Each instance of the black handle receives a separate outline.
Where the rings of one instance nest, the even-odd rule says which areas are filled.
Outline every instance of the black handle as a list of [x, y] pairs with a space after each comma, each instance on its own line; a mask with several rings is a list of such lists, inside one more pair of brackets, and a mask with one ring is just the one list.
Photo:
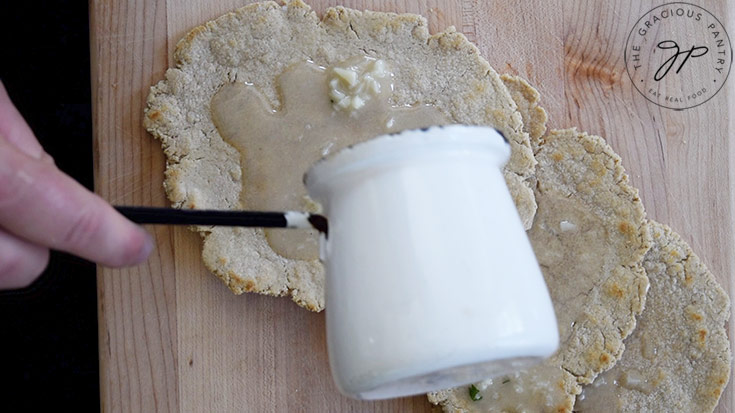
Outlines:
[[141, 224], [197, 225], [259, 227], [287, 227], [288, 222], [283, 212], [234, 211], [210, 210], [199, 210], [149, 207], [125, 206], [115, 206], [116, 210], [132, 221]]

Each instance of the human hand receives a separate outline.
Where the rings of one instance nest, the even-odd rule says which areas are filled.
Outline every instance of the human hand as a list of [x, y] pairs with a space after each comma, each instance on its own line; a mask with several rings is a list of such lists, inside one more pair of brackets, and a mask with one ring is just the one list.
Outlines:
[[1, 81], [0, 84], [0, 289], [27, 287], [47, 266], [50, 249], [65, 251], [107, 266], [117, 267], [137, 264], [145, 260], [154, 246], [152, 238], [140, 227], [125, 219], [101, 198], [88, 190], [58, 169], [51, 158], [41, 147], [30, 128], [10, 100]]

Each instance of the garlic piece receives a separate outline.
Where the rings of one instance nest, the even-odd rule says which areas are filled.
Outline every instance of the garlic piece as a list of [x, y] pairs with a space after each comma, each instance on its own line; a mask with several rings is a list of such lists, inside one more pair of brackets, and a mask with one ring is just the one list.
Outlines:
[[341, 66], [336, 66], [332, 68], [329, 84], [329, 95], [336, 110], [346, 110], [352, 113], [362, 108], [374, 97], [380, 95], [384, 85], [389, 91], [391, 86], [382, 84], [388, 82], [391, 75], [384, 61], [367, 57], [357, 57], [348, 60]]

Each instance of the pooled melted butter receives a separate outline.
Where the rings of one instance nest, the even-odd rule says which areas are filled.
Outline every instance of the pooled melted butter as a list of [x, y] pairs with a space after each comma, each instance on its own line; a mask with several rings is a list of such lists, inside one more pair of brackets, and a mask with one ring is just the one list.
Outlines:
[[602, 374], [595, 379], [589, 386], [584, 387], [582, 393], [577, 396], [576, 402], [574, 408], [574, 412], [585, 412], [620, 411], [622, 407], [621, 392], [621, 388], [617, 379], [609, 374]]
[[[589, 304], [588, 296], [594, 293], [595, 289], [604, 290], [600, 285], [605, 281], [604, 276], [609, 260], [616, 255], [614, 248], [611, 244], [604, 224], [597, 215], [590, 213], [589, 208], [576, 198], [568, 198], [563, 194], [547, 188], [538, 198], [538, 209], [533, 227], [528, 234], [539, 264], [542, 268], [556, 312], [562, 348], [573, 335], [575, 322], [583, 318]], [[594, 250], [589, 246], [598, 246]]]
[[542, 363], [527, 369], [507, 375], [483, 381], [476, 386], [482, 399], [475, 401], [471, 401], [468, 392], [462, 389], [462, 396], [465, 400], [465, 405], [472, 406], [474, 411], [503, 412], [558, 412], [565, 402], [564, 392], [559, 390], [559, 386], [563, 387], [564, 377], [562, 369], [558, 366]]
[[[314, 210], [317, 206], [308, 198], [301, 177], [315, 161], [345, 147], [386, 133], [447, 123], [446, 117], [433, 106], [394, 107], [389, 100], [393, 90], [392, 77], [389, 71], [384, 77], [373, 76], [368, 80], [377, 82], [377, 86], [369, 89], [374, 92], [370, 99], [362, 99], [361, 106], [352, 110], [336, 110], [334, 98], [330, 96], [330, 83], [346, 68], [374, 67], [374, 58], [356, 57], [327, 69], [308, 62], [298, 63], [287, 68], [277, 79], [281, 107], [273, 109], [261, 92], [252, 84], [238, 83], [226, 84], [212, 97], [210, 109], [213, 121], [223, 139], [241, 153], [242, 181], [241, 204], [243, 208], [253, 210]], [[269, 229], [265, 231], [267, 240], [272, 249], [283, 257], [304, 260], [318, 259], [318, 236], [315, 230]]]
[[584, 387], [582, 392], [577, 398], [574, 411], [581, 412], [619, 411], [623, 408], [625, 398], [623, 394], [627, 391], [639, 392], [647, 395], [656, 389], [665, 376], [662, 370], [658, 369], [654, 371], [627, 368], [620, 372], [611, 369], [597, 377], [592, 384]]

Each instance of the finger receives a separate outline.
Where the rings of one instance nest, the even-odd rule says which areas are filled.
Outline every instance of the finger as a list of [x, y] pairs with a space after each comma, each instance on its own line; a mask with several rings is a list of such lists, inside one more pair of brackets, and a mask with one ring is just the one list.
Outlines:
[[7, 289], [22, 288], [29, 285], [41, 274], [48, 264], [49, 256], [49, 250], [12, 236], [0, 229], [0, 289]]
[[50, 158], [45, 152], [37, 140], [34, 134], [21, 115], [17, 110], [10, 99], [1, 81], [0, 82], [0, 138], [3, 138], [29, 156], [36, 159], [46, 158]]
[[108, 266], [121, 266], [137, 264], [145, 259], [153, 246], [151, 238], [143, 229], [124, 218], [102, 199], [85, 188], [50, 164], [30, 158], [10, 145], [0, 142], [0, 225], [8, 231], [33, 243], [68, 252]]

